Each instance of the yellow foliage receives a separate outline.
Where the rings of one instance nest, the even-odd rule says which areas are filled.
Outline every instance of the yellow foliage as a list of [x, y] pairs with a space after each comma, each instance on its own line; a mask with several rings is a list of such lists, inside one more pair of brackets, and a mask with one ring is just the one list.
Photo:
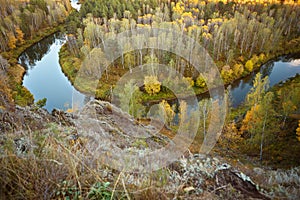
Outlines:
[[191, 12], [185, 12], [182, 14], [182, 18], [193, 18], [193, 16]]
[[73, 111], [74, 110], [70, 108], [65, 111], [68, 113], [72, 113]]
[[290, 100], [286, 100], [288, 101], [284, 101], [282, 104], [283, 110], [286, 111], [286, 110], [295, 111], [297, 108], [296, 104], [295, 106], [294, 103]]
[[179, 108], [180, 112], [179, 113], [180, 123], [182, 126], [185, 122], [186, 124], [187, 116], [187, 103], [184, 101], [180, 101], [180, 105]]
[[235, 64], [233, 67], [233, 72], [235, 76], [239, 76], [244, 72], [244, 68], [242, 64]]
[[204, 32], [202, 35], [202, 37], [206, 40], [211, 40], [212, 39], [212, 35], [209, 33]]
[[264, 62], [266, 58], [265, 54], [263, 53], [262, 52], [259, 56], [259, 60], [260, 62]]
[[254, 66], [259, 60], [259, 57], [257, 55], [253, 55], [251, 59], [251, 60]]
[[257, 106], [252, 106], [250, 110], [248, 111], [247, 112], [245, 117], [242, 122], [241, 132], [242, 130], [242, 132], [247, 131], [251, 129], [252, 129], [256, 128], [254, 126], [257, 120], [259, 120], [256, 116], [257, 112], [258, 113], [260, 106], [261, 105], [255, 105]]
[[196, 14], [194, 13], [199, 13], [199, 9], [197, 8], [192, 8], [193, 13]]
[[193, 32], [194, 29], [196, 32], [198, 27], [195, 25], [193, 25], [188, 27], [188, 32], [189, 34]]
[[233, 73], [234, 73], [232, 69], [231, 69], [229, 65], [225, 65], [225, 67], [224, 65], [221, 71], [221, 77], [223, 78], [224, 82], [228, 83], [229, 82], [233, 80]]
[[157, 76], [145, 76], [144, 83], [145, 89], [147, 93], [151, 95], [159, 93], [161, 88], [161, 83], [157, 80]]
[[245, 67], [248, 72], [252, 72], [254, 64], [253, 64], [252, 60], [248, 60], [245, 65]]
[[193, 87], [194, 86], [194, 82], [192, 78], [190, 77], [183, 77], [183, 82], [187, 84], [189, 88]]
[[298, 128], [296, 130], [297, 138], [300, 143], [300, 119], [299, 121]]
[[206, 4], [206, 2], [205, 1], [201, 1], [200, 4], [200, 6], [205, 6]]
[[21, 46], [25, 41], [24, 40], [24, 34], [20, 28], [16, 28], [17, 40]]
[[167, 101], [163, 100], [164, 101], [161, 101], [159, 105], [160, 105], [164, 112], [164, 117], [166, 121], [168, 124], [169, 126], [170, 124], [173, 120], [175, 116], [175, 112], [174, 111], [170, 105]]
[[205, 25], [201, 27], [203, 31], [204, 32], [208, 32], [208, 27], [209, 26]]
[[16, 48], [16, 43], [17, 39], [15, 37], [13, 33], [8, 33], [8, 46], [11, 50], [12, 49]]
[[188, 3], [193, 5], [194, 6], [198, 4], [199, 0], [188, 0]]
[[183, 13], [184, 9], [184, 5], [180, 2], [176, 3], [176, 5], [171, 9], [173, 9], [173, 13], [174, 12], [181, 15]]
[[206, 86], [206, 82], [203, 76], [201, 75], [203, 74], [200, 74], [197, 79], [196, 81], [196, 85], [199, 87], [203, 87], [202, 88]]
[[221, 18], [213, 18], [211, 21], [212, 24], [221, 24], [223, 21], [223, 19]]

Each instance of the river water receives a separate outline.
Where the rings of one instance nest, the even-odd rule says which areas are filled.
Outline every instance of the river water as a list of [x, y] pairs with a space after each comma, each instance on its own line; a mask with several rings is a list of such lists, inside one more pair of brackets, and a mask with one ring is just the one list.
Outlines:
[[269, 76], [270, 86], [271, 87], [281, 82], [283, 82], [290, 78], [295, 76], [297, 73], [300, 74], [300, 55], [294, 55], [282, 56], [275, 60], [270, 61], [263, 65], [258, 72], [254, 72], [250, 75], [240, 80], [234, 82], [231, 86], [230, 92], [232, 97], [232, 106], [235, 107], [239, 106], [240, 104], [244, 102], [246, 96], [252, 87], [253, 85], [253, 81], [255, 77], [256, 73], [260, 72], [262, 74], [262, 78], [263, 77]]
[[[59, 62], [59, 56], [58, 54], [60, 49], [65, 42], [65, 38], [63, 34], [57, 33], [46, 38], [26, 50], [19, 58], [19, 63], [26, 68], [26, 73], [23, 79], [23, 84], [33, 94], [36, 101], [43, 98], [47, 98], [47, 103], [45, 107], [49, 112], [54, 108], [62, 109], [65, 110], [71, 108], [73, 104], [82, 105], [86, 96], [82, 94], [75, 89], [62, 71]], [[280, 57], [276, 60], [271, 61], [262, 66], [259, 71], [261, 72], [263, 76], [269, 76], [270, 86], [277, 84], [282, 81], [284, 81], [300, 72], [300, 59], [295, 55], [292, 57], [288, 56]], [[230, 90], [232, 98], [232, 104], [234, 108], [241, 104], [252, 87], [252, 83], [257, 72], [253, 72], [252, 74], [233, 83]], [[77, 103], [72, 101], [76, 99]]]
[[78, 3], [78, 0], [71, 0], [71, 6], [78, 11], [80, 10], [81, 6], [82, 5]]
[[[19, 63], [26, 68], [26, 73], [23, 78], [23, 84], [34, 96], [35, 101], [40, 99], [47, 98], [47, 102], [45, 108], [51, 112], [53, 108], [65, 110], [71, 108], [73, 104], [82, 105], [84, 100], [85, 96], [76, 90], [72, 85], [68, 79], [63, 73], [60, 66], [59, 61], [59, 54], [60, 49], [65, 42], [65, 38], [63, 34], [56, 33], [44, 39], [32, 46], [22, 53], [19, 59]], [[72, 101], [76, 98], [76, 102]]]
[[[81, 107], [88, 98], [76, 90], [62, 71], [59, 62], [59, 56], [58, 54], [60, 49], [66, 40], [64, 34], [56, 33], [42, 40], [24, 51], [19, 58], [19, 63], [27, 69], [23, 79], [23, 84], [34, 96], [35, 101], [43, 98], [47, 98], [47, 103], [45, 107], [48, 111], [52, 111], [54, 108], [66, 110], [73, 107], [71, 106]], [[300, 55], [294, 55], [292, 56], [284, 56], [280, 57], [276, 60], [270, 61], [262, 66], [259, 71], [264, 76], [262, 77], [269, 76], [270, 84], [271, 87], [278, 83], [283, 82], [299, 73], [300, 74]], [[252, 83], [258, 70], [250, 75], [234, 82], [231, 86], [230, 91], [232, 99], [232, 106], [237, 107], [244, 101], [247, 94], [252, 87]], [[77, 3], [79, 0], [71, 0], [72, 7], [79, 11], [81, 5]], [[200, 99], [207, 98], [207, 95], [200, 95]]]

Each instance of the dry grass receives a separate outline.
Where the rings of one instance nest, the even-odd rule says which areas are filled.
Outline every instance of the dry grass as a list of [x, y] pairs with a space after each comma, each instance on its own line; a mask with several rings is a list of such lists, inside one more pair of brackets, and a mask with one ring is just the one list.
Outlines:
[[[20, 126], [17, 131], [13, 129], [0, 134], [0, 191], [0, 197], [4, 199], [174, 199], [216, 199], [220, 198], [231, 199], [240, 199], [247, 196], [240, 193], [238, 188], [226, 178], [229, 174], [223, 173], [220, 169], [226, 161], [206, 155], [190, 154], [169, 166], [150, 173], [133, 173], [120, 172], [109, 167], [99, 160], [91, 150], [93, 144], [70, 123], [64, 123], [60, 120], [58, 125], [54, 116], [50, 117], [39, 110], [29, 111], [21, 109], [18, 115], [24, 115], [24, 124], [28, 125], [27, 130], [17, 122], [15, 126]], [[261, 169], [259, 176], [254, 180], [266, 189], [265, 193], [274, 198], [281, 197], [295, 199], [299, 197], [300, 175], [299, 167], [294, 169], [273, 171]], [[109, 123], [113, 107], [108, 107], [109, 103], [98, 105], [98, 113], [103, 114], [99, 119], [107, 126], [115, 126], [106, 130], [107, 133], [116, 134], [116, 132], [109, 132], [118, 126]], [[123, 119], [121, 113], [117, 113], [119, 118], [115, 118], [118, 123], [130, 124], [127, 118]], [[246, 174], [256, 175], [251, 168], [249, 173], [245, 168], [241, 168]], [[148, 123], [141, 119], [130, 123]], [[129, 146], [135, 143], [130, 141], [124, 146]], [[46, 125], [40, 125], [52, 120], [55, 121]], [[8, 122], [0, 122], [0, 128]], [[102, 144], [109, 148], [105, 142], [102, 137]], [[165, 128], [166, 133], [172, 133]], [[244, 182], [240, 181], [241, 188]], [[238, 180], [237, 176], [231, 176]], [[108, 152], [114, 153], [112, 149]], [[113, 138], [118, 138], [115, 134]], [[257, 181], [258, 177], [261, 181]]]
[[74, 132], [74, 128], [56, 124], [51, 122], [45, 129], [33, 132], [26, 130], [19, 131], [19, 135], [16, 132], [3, 134], [0, 138], [0, 151], [2, 156], [0, 158], [0, 197], [6, 199], [146, 199], [157, 199], [159, 188], [166, 183], [168, 173], [167, 168], [151, 174], [139, 174], [118, 172], [106, 166], [100, 161], [93, 157], [92, 153], [87, 150], [89, 145], [83, 137], [75, 137]]
[[[72, 199], [81, 196], [87, 195], [92, 185], [97, 182], [105, 182], [99, 175], [100, 165], [85, 152], [81, 142], [78, 140], [72, 140], [68, 134], [69, 130], [51, 123], [51, 127], [45, 130], [32, 133], [28, 132], [24, 134], [22, 138], [17, 140], [15, 136], [8, 136], [2, 142], [3, 144], [1, 150], [3, 154], [0, 160], [0, 196], [6, 199], [42, 199], [63, 198], [68, 197]], [[60, 191], [59, 195], [56, 194]]]

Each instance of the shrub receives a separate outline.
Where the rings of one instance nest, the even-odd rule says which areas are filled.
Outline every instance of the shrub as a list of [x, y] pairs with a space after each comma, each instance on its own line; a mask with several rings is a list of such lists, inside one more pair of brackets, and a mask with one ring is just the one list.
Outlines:
[[194, 82], [192, 78], [190, 77], [183, 77], [183, 82], [187, 84], [189, 87], [190, 88], [194, 86]]
[[196, 86], [203, 88], [206, 86], [206, 83], [205, 79], [202, 75], [201, 73], [197, 78], [196, 81]]
[[253, 64], [252, 60], [248, 60], [245, 65], [245, 67], [248, 72], [252, 72], [254, 64]]
[[44, 98], [39, 100], [34, 104], [38, 107], [41, 108], [45, 106], [47, 101], [47, 98]]
[[146, 76], [144, 80], [145, 89], [147, 93], [151, 95], [159, 93], [161, 88], [161, 83], [157, 80], [157, 76]]
[[229, 65], [226, 65], [222, 68], [221, 75], [225, 83], [228, 83], [233, 80], [233, 71], [230, 67]]
[[244, 68], [242, 64], [235, 64], [233, 67], [233, 72], [236, 77], [238, 77], [243, 74], [244, 70]]
[[170, 125], [173, 120], [175, 116], [174, 108], [172, 108], [168, 102], [164, 100], [162, 101], [161, 101], [159, 105], [160, 105], [161, 109], [162, 111], [163, 109], [163, 114], [160, 116], [164, 116], [165, 119], [168, 125]]

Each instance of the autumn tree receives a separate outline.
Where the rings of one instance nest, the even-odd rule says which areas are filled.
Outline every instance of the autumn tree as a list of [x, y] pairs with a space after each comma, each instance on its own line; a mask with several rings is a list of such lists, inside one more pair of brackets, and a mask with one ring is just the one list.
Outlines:
[[174, 107], [172, 108], [168, 102], [164, 100], [163, 100], [159, 103], [160, 109], [161, 112], [162, 110], [161, 116], [164, 116], [164, 118], [167, 123], [167, 125], [171, 125], [171, 123], [173, 120], [175, 116]]
[[257, 122], [255, 121], [257, 118], [257, 114], [259, 111], [260, 104], [268, 85], [268, 80], [267, 78], [262, 80], [262, 77], [260, 73], [258, 73], [255, 78], [253, 82], [253, 86], [248, 94], [246, 98], [246, 101], [247, 105], [251, 108], [247, 112], [243, 120], [243, 124], [241, 128], [242, 133], [243, 132], [250, 132], [251, 136], [252, 139], [257, 128], [256, 127]]
[[141, 117], [144, 113], [143, 114], [144, 109], [143, 105], [141, 103], [141, 96], [142, 94], [138, 87], [134, 82], [134, 80], [130, 80], [129, 82], [125, 84], [124, 89], [123, 91], [118, 91], [117, 95], [119, 96], [120, 104], [120, 106], [122, 110], [127, 112], [133, 116], [136, 117]]
[[254, 65], [252, 61], [253, 60], [248, 60], [245, 65], [245, 69], [249, 72], [252, 72], [253, 70]]
[[20, 28], [16, 28], [16, 32], [17, 38], [16, 38], [19, 45], [21, 45], [25, 42], [24, 38], [24, 34]]
[[296, 130], [296, 133], [298, 141], [300, 141], [300, 119], [298, 125], [298, 126]]
[[9, 48], [9, 49], [13, 49], [16, 48], [16, 44], [17, 40], [14, 35], [13, 33], [8, 33], [8, 44], [7, 44]]
[[269, 80], [268, 76], [267, 76], [263, 78], [262, 77], [261, 73], [257, 73], [253, 82], [253, 86], [247, 96], [246, 99], [248, 105], [253, 106], [258, 105], [261, 101], [266, 92], [269, 87]]
[[249, 132], [251, 135], [251, 141], [256, 142], [254, 143], [259, 143], [260, 154], [260, 159], [262, 162], [263, 154], [263, 147], [266, 140], [267, 139], [266, 134], [268, 133], [267, 129], [267, 125], [271, 124], [272, 118], [275, 112], [272, 103], [274, 94], [271, 92], [266, 92], [269, 86], [269, 82], [268, 77], [263, 78], [259, 72], [255, 78], [253, 82], [253, 86], [248, 95], [247, 96], [247, 105], [250, 106], [250, 110], [247, 112], [245, 117], [242, 123], [241, 131], [245, 132]]
[[200, 116], [201, 124], [200, 122], [202, 129], [203, 127], [203, 135], [205, 139], [206, 136], [206, 132], [207, 126], [206, 126], [208, 122], [208, 119], [210, 115], [212, 103], [212, 100], [210, 99], [204, 99], [199, 102]]
[[233, 73], [236, 77], [240, 77], [243, 73], [244, 72], [244, 68], [242, 64], [234, 64], [233, 69]]
[[280, 103], [282, 108], [283, 114], [284, 115], [283, 122], [281, 127], [283, 128], [285, 125], [288, 115], [290, 114], [297, 109], [297, 99], [299, 98], [297, 94], [297, 90], [291, 90], [288, 88], [282, 88], [276, 93], [279, 95], [280, 99]]
[[271, 123], [272, 116], [274, 113], [275, 112], [273, 108], [272, 102], [274, 94], [271, 92], [267, 92], [265, 96], [263, 97], [261, 105], [259, 108], [259, 110], [258, 117], [262, 119], [260, 121], [261, 123], [257, 125], [260, 126], [261, 130], [260, 139], [260, 161], [262, 161], [263, 157], [263, 149], [264, 143], [267, 138], [265, 138], [266, 136], [266, 131], [267, 125], [270, 125]]
[[197, 78], [196, 81], [196, 86], [203, 88], [206, 87], [206, 83], [205, 79], [201, 73]]
[[183, 77], [183, 82], [190, 88], [194, 86], [194, 82], [192, 78], [190, 77]]
[[151, 95], [153, 95], [159, 93], [161, 89], [161, 83], [158, 81], [157, 76], [145, 76], [144, 80], [144, 84], [146, 92]]
[[227, 83], [228, 83], [232, 81], [233, 79], [233, 71], [230, 67], [229, 65], [225, 65], [222, 69], [221, 74], [222, 78], [226, 84]]

